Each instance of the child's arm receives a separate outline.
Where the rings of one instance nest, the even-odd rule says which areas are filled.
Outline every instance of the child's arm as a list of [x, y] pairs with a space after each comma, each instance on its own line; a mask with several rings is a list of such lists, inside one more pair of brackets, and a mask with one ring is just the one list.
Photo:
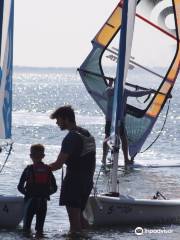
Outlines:
[[25, 185], [24, 187], [26, 180], [27, 182], [27, 172], [26, 174], [27, 169], [27, 167], [23, 172], [20, 179], [19, 183], [17, 187], [19, 191], [20, 192], [25, 195], [26, 194], [25, 187]]

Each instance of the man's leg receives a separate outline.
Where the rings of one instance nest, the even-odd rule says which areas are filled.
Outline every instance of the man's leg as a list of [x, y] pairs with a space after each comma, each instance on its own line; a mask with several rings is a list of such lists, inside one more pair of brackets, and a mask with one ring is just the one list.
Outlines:
[[82, 230], [81, 221], [81, 209], [79, 208], [74, 208], [66, 206], [66, 209], [68, 214], [70, 225], [70, 231], [73, 232], [78, 232]]
[[82, 229], [86, 229], [90, 227], [88, 226], [90, 226], [88, 221], [84, 216], [82, 211], [81, 210], [80, 222], [81, 220], [81, 225]]
[[83, 181], [85, 184], [83, 189], [84, 189], [81, 200], [81, 223], [82, 229], [86, 229], [89, 228], [90, 225], [88, 221], [84, 216], [83, 213], [86, 207], [90, 193], [91, 193], [93, 186], [93, 175], [91, 178], [85, 181]]
[[105, 128], [105, 138], [103, 142], [103, 153], [102, 162], [105, 166], [106, 164], [106, 160], [109, 148], [107, 143], [107, 139], [108, 139], [110, 135], [111, 121], [107, 121], [106, 119]]
[[122, 145], [122, 149], [124, 157], [124, 161], [125, 165], [130, 164], [131, 164], [131, 162], [128, 157], [128, 142], [125, 127], [124, 129], [124, 125], [122, 125], [120, 129], [120, 134]]
[[106, 137], [103, 142], [103, 153], [102, 162], [105, 166], [106, 164], [106, 159], [108, 152], [108, 147]]

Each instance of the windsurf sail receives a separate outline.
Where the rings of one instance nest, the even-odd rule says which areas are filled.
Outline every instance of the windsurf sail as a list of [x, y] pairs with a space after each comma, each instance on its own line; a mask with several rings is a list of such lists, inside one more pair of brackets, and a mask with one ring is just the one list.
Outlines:
[[0, 0], [0, 138], [2, 142], [6, 139], [10, 139], [11, 137], [12, 112], [12, 75], [13, 53], [13, 28], [14, 6], [14, 1], [12, 0]]
[[[179, 72], [180, 56], [179, 44], [180, 28], [180, 0], [138, 0], [137, 2], [131, 55], [125, 84], [127, 89], [131, 90], [140, 89], [154, 89], [155, 91], [148, 99], [144, 99], [140, 102], [128, 97], [127, 106], [127, 111], [125, 119], [125, 125], [128, 139], [130, 156], [133, 157], [138, 153], [151, 131], [160, 113], [169, 97]], [[79, 70], [82, 80], [91, 96], [106, 115], [107, 101], [103, 94], [107, 86], [107, 79], [115, 79], [116, 75], [117, 62], [119, 49], [118, 38], [122, 31], [122, 10], [123, 2], [121, 0], [111, 15], [92, 41], [93, 49], [83, 63]]]

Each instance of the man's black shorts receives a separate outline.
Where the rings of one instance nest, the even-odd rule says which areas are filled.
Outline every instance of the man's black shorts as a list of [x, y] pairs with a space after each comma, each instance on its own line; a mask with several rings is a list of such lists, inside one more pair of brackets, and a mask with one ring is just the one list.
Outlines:
[[82, 175], [78, 174], [72, 175], [68, 174], [70, 175], [66, 175], [63, 181], [61, 188], [60, 201], [60, 205], [64, 205], [68, 207], [76, 208], [80, 208], [83, 211], [85, 209], [88, 198], [91, 192], [93, 186], [93, 182], [91, 178], [89, 178], [84, 174]]

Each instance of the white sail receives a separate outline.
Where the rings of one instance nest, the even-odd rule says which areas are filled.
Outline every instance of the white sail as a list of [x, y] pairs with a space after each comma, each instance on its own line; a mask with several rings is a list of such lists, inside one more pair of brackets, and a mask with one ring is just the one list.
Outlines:
[[0, 34], [1, 32], [0, 39], [0, 139], [6, 139], [11, 137], [11, 121], [12, 115], [11, 117], [12, 107], [12, 75], [13, 41], [13, 20], [14, 10], [13, 1], [11, 0], [7, 0], [5, 1], [0, 1], [0, 13], [1, 11], [0, 18]]
[[[2, 142], [6, 139], [11, 139], [12, 103], [12, 75], [13, 53], [13, 29], [14, 7], [14, 0], [0, 0], [0, 138]], [[23, 213], [24, 203], [23, 197], [14, 196], [0, 195], [0, 228], [10, 228], [15, 227], [19, 224], [23, 217]], [[0, 169], [2, 170], [5, 165]], [[10, 155], [8, 153], [7, 157]]]

